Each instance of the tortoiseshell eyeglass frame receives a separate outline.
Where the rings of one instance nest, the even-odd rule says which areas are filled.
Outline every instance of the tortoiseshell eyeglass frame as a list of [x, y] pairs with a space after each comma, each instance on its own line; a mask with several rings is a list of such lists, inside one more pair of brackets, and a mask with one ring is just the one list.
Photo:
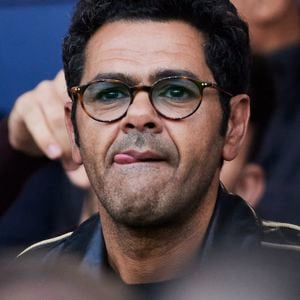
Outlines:
[[[84, 85], [79, 86], [75, 86], [69, 89], [69, 93], [74, 103], [75, 99], [79, 99], [81, 106], [84, 111], [88, 116], [96, 121], [100, 122], [109, 123], [115, 122], [121, 119], [125, 116], [137, 93], [141, 91], [144, 91], [148, 93], [148, 96], [152, 105], [158, 114], [169, 120], [181, 120], [186, 118], [190, 116], [196, 112], [200, 106], [203, 96], [203, 90], [206, 88], [213, 88], [226, 95], [233, 98], [233, 94], [226, 91], [221, 88], [215, 83], [196, 80], [192, 78], [185, 76], [170, 76], [159, 79], [149, 86], [147, 85], [142, 85], [130, 86], [120, 80], [116, 79], [101, 79], [92, 81]], [[165, 80], [186, 80], [194, 83], [199, 89], [200, 96], [198, 105], [194, 108], [192, 112], [182, 117], [175, 117], [175, 118], [167, 116], [160, 112], [153, 103], [152, 96], [152, 92], [156, 85], [161, 82]], [[102, 120], [95, 117], [89, 113], [84, 104], [83, 97], [85, 90], [91, 85], [100, 82], [117, 83], [122, 85], [128, 88], [129, 93], [130, 97], [130, 101], [127, 108], [123, 114], [117, 118], [109, 120]]]

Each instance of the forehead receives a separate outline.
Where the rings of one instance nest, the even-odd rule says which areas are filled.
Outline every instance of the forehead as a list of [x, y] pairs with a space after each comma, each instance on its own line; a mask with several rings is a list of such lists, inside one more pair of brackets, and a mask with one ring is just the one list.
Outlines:
[[142, 81], [146, 81], [150, 75], [154, 73], [158, 70], [167, 69], [185, 70], [193, 73], [201, 79], [212, 80], [213, 77], [205, 61], [203, 49], [204, 39], [202, 35], [197, 29], [186, 23], [179, 21], [162, 22], [150, 21], [116, 21], [103, 26], [92, 36], [87, 45], [85, 53], [85, 62], [83, 79], [83, 83], [93, 79], [98, 73], [125, 73]]

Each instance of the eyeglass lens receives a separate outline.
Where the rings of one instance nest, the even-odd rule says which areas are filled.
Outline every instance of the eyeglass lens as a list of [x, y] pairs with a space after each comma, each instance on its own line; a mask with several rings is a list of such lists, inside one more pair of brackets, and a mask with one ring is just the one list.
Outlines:
[[[154, 84], [152, 88], [149, 96], [153, 106], [159, 113], [168, 118], [177, 119], [183, 118], [194, 112], [199, 106], [201, 99], [201, 90], [196, 83], [188, 79], [162, 79]], [[83, 94], [83, 103], [86, 110], [90, 115], [96, 119], [103, 121], [110, 121], [118, 119], [125, 114], [131, 103], [132, 95], [130, 88], [126, 85], [119, 82], [102, 81], [100, 82], [91, 83], [85, 90]]]

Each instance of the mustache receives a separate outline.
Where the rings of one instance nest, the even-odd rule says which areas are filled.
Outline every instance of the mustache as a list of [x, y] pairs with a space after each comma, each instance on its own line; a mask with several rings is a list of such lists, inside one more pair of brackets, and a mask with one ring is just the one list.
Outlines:
[[154, 152], [158, 154], [162, 157], [168, 159], [174, 159], [178, 156], [178, 152], [176, 146], [171, 141], [161, 137], [160, 135], [156, 135], [152, 133], [146, 132], [141, 132], [135, 131], [127, 134], [118, 139], [113, 143], [108, 152], [111, 162], [115, 154], [123, 152], [129, 150], [134, 150], [142, 152], [145, 151], [150, 151]]

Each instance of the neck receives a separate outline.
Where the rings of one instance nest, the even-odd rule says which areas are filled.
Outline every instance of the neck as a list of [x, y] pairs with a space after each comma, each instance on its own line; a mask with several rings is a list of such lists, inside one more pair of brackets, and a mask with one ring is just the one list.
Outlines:
[[107, 213], [103, 207], [100, 207], [100, 214], [103, 232], [108, 255], [109, 264], [125, 283], [130, 284], [150, 283], [174, 279], [180, 277], [189, 272], [194, 261], [199, 252], [201, 246], [211, 218], [215, 204], [218, 188], [218, 181], [209, 191], [201, 201], [201, 205], [194, 214], [187, 219], [184, 223], [163, 226], [158, 228], [131, 228], [115, 223]]
[[290, 11], [288, 16], [282, 18], [278, 21], [271, 22], [267, 24], [261, 24], [253, 25], [250, 31], [252, 42], [252, 47], [255, 53], [259, 53], [266, 54], [280, 49], [300, 42], [300, 16], [299, 12], [296, 7], [295, 9]]

